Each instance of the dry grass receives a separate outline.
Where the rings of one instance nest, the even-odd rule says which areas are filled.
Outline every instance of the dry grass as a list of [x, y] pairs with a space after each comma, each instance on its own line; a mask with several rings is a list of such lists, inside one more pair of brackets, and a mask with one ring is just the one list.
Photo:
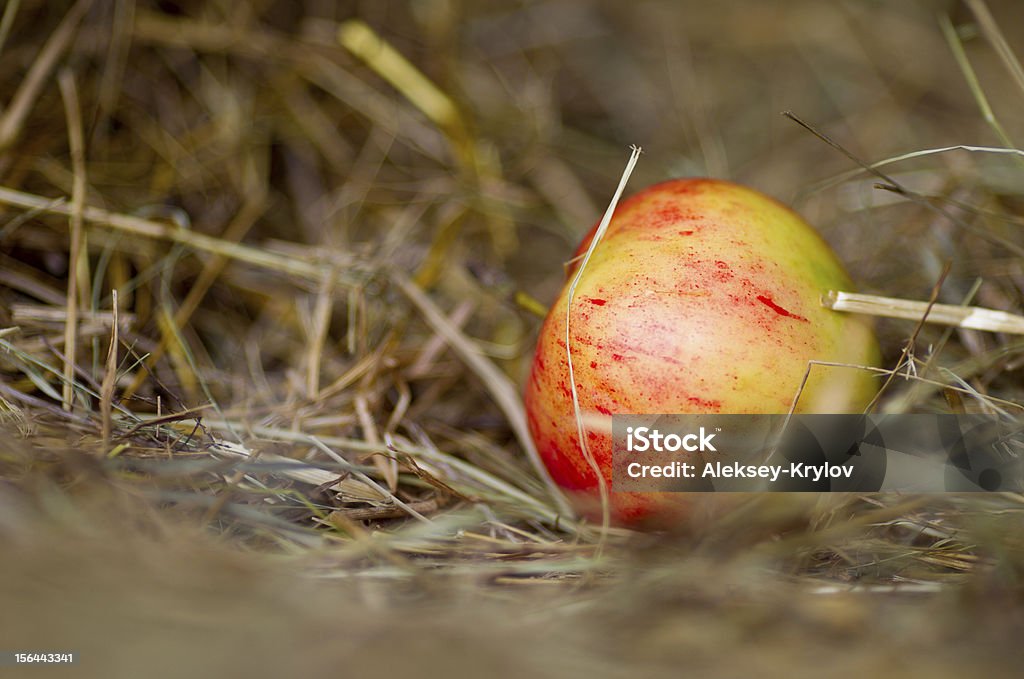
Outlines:
[[[1019, 666], [1024, 563], [1021, 496], [764, 496], [727, 504], [716, 498], [673, 535], [608, 534], [573, 519], [535, 464], [518, 396], [538, 324], [535, 301], [552, 298], [575, 240], [601, 215], [633, 143], [646, 150], [629, 186], [692, 173], [731, 177], [793, 202], [837, 248], [865, 292], [924, 301], [950, 264], [936, 302], [1020, 313], [1024, 276], [1022, 166], [1019, 147], [1024, 8], [1015, 2], [734, 2], [709, 8], [697, 3], [365, 3], [357, 10], [327, 2], [22, 2], [8, 2], [0, 22], [0, 434], [0, 600], [6, 601], [0, 648], [74, 648], [96, 676], [251, 674], [418, 672], [427, 666], [452, 675], [619, 676], [638, 667], [650, 675], [795, 676], [870, 672], [882, 676], [1007, 676]], [[888, 367], [898, 369], [879, 406], [893, 412], [1021, 404], [1024, 343], [1010, 335], [885, 320], [878, 325]], [[778, 114], [790, 109], [848, 150], [866, 169]]]

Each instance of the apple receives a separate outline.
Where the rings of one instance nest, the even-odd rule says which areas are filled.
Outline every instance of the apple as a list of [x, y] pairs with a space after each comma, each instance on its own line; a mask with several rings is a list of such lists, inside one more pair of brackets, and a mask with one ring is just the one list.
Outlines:
[[[698, 413], [788, 413], [811, 360], [876, 366], [880, 355], [871, 327], [863, 318], [822, 308], [820, 298], [827, 290], [852, 290], [852, 282], [833, 251], [809, 225], [792, 210], [764, 194], [732, 182], [701, 178], [669, 180], [646, 189], [621, 202], [581, 277], [573, 297], [571, 349], [576, 386], [585, 423], [606, 419], [607, 426], [589, 426], [586, 435], [590, 452], [611, 489], [611, 416], [615, 414]], [[525, 403], [531, 435], [552, 478], [586, 516], [600, 517], [598, 478], [581, 451], [570, 389], [565, 337], [568, 283], [550, 310], [543, 324], [525, 390]], [[856, 369], [815, 367], [802, 392], [795, 412], [826, 413], [859, 412], [869, 403], [879, 385], [870, 372]], [[683, 493], [610, 493], [612, 518], [616, 524], [664, 526], [691, 511], [695, 495]], [[586, 252], [596, 226], [577, 249], [577, 258]]]

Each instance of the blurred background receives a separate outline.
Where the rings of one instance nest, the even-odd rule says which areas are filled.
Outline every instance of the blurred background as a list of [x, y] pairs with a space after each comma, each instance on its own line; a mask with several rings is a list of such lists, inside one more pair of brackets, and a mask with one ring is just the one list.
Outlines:
[[[87, 676], [178, 676], [190, 672], [378, 671], [410, 648], [411, 670], [437, 666], [452, 674], [617, 676], [641, 668], [655, 674], [810, 676], [833, 662], [837, 673], [888, 676], [1012, 676], [1020, 659], [1021, 497], [1007, 494], [978, 497], [765, 497], [729, 513], [710, 506], [672, 536], [610, 535], [562, 519], [509, 425], [545, 307], [563, 284], [565, 261], [608, 204], [633, 144], [645, 150], [627, 192], [670, 177], [706, 175], [744, 182], [792, 205], [834, 245], [862, 291], [926, 301], [949, 263], [938, 300], [1020, 312], [1024, 275], [1022, 154], [945, 147], [1016, 147], [1024, 134], [1024, 4], [1010, 0], [634, 2], [579, 1], [458, 2], [6, 0], [0, 24], [0, 392], [5, 443], [0, 444], [0, 593], [15, 616], [0, 624], [0, 648], [80, 649]], [[936, 383], [898, 379], [881, 404], [888, 412], [1013, 407], [1021, 395], [1022, 343], [1012, 336], [926, 327], [916, 336], [909, 368]], [[915, 324], [882, 320], [878, 326], [887, 368], [899, 362]], [[903, 194], [882, 190], [861, 164], [882, 163]], [[844, 152], [780, 114], [791, 110]], [[266, 639], [273, 663], [250, 648], [256, 634]], [[478, 351], [490, 370], [465, 360]]]

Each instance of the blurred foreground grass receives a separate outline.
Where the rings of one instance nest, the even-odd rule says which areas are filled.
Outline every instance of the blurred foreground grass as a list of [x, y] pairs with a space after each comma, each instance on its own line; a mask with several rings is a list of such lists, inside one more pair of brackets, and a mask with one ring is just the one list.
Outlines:
[[[953, 266], [938, 299], [1019, 312], [1024, 272], [1020, 155], [979, 151], [921, 152], [957, 145], [1013, 147], [1024, 133], [1019, 47], [1024, 39], [1024, 6], [1013, 2], [483, 2], [9, 2], [0, 21], [0, 403], [4, 422], [0, 456], [0, 649], [65, 648], [82, 652], [80, 669], [97, 676], [254, 674], [417, 672], [508, 675], [745, 675], [1012, 676], [1021, 658], [1022, 498], [1014, 495], [942, 497], [765, 496], [726, 510], [715, 497], [672, 536], [616, 534], [598, 555], [596, 531], [565, 516], [531, 465], [517, 427], [518, 394], [539, 320], [524, 300], [549, 300], [562, 282], [562, 263], [608, 200], [632, 143], [646, 150], [630, 186], [703, 173], [743, 181], [794, 204], [835, 245], [864, 291], [926, 300], [947, 261]], [[923, 328], [901, 370], [960, 390], [897, 378], [881, 403], [887, 411], [1010, 408], [1021, 399], [1022, 342], [1009, 336]], [[921, 201], [875, 189], [876, 179], [782, 116], [792, 110], [869, 163], [895, 158], [884, 170]], [[914, 323], [886, 321], [879, 328], [888, 367], [896, 367]]]

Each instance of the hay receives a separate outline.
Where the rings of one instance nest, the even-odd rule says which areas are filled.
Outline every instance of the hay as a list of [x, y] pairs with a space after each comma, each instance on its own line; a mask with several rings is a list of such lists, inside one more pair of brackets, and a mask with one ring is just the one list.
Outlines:
[[[128, 598], [153, 590], [154, 621], [186, 620], [212, 605], [219, 629], [260, 616], [287, 654], [289, 619], [308, 637], [344, 621], [356, 640], [394, 635], [428, 662], [466, 673], [479, 665], [414, 640], [464, 638], [480, 657], [514, 665], [536, 651], [534, 674], [572, 666], [582, 676], [616, 676], [633, 664], [658, 677], [684, 662], [703, 675], [803, 676], [830, 657], [841, 671], [946, 676], [1003, 671], [1017, 652], [1019, 621], [1003, 607], [1022, 593], [1021, 497], [765, 496], [728, 508], [716, 498], [668, 537], [599, 529], [575, 519], [536, 463], [518, 397], [538, 326], [537, 307], [562, 285], [562, 262], [612, 194], [629, 143], [646, 149], [630, 186], [684, 174], [726, 175], [793, 202], [837, 249], [865, 293], [906, 300], [934, 299], [932, 309], [960, 318], [970, 305], [1019, 315], [1024, 284], [1019, 110], [1022, 8], [1013, 2], [967, 2], [967, 11], [927, 0], [889, 5], [743, 1], [713, 8], [684, 3], [371, 3], [358, 12], [328, 3], [52, 2], [8, 2], [0, 23], [0, 381], [0, 540], [14, 546], [0, 573], [3, 588], [32, 583], [34, 595], [5, 598], [31, 630], [22, 643], [79, 643], [96, 654], [108, 640], [45, 620], [89, 620], [107, 593], [109, 634], [132, 636]], [[1024, 343], [1010, 335], [891, 319], [878, 322], [890, 385], [877, 407], [887, 412], [946, 411], [956, 399], [993, 407], [1021, 404]], [[369, 653], [350, 640], [331, 651], [307, 641], [301, 666], [320, 672], [354, 658], [369, 667], [391, 652], [379, 639]], [[790, 108], [853, 156], [847, 158], [777, 113]], [[925, 658], [931, 638], [971, 641]], [[168, 644], [201, 644], [202, 635], [170, 635]], [[907, 652], [894, 650], [894, 638], [913, 626]], [[131, 663], [167, 651], [144, 643]], [[236, 663], [236, 671], [267, 672], [278, 665]], [[60, 597], [44, 585], [47, 576], [67, 583]], [[547, 633], [575, 628], [562, 644]], [[914, 673], [898, 661], [913, 653]]]

